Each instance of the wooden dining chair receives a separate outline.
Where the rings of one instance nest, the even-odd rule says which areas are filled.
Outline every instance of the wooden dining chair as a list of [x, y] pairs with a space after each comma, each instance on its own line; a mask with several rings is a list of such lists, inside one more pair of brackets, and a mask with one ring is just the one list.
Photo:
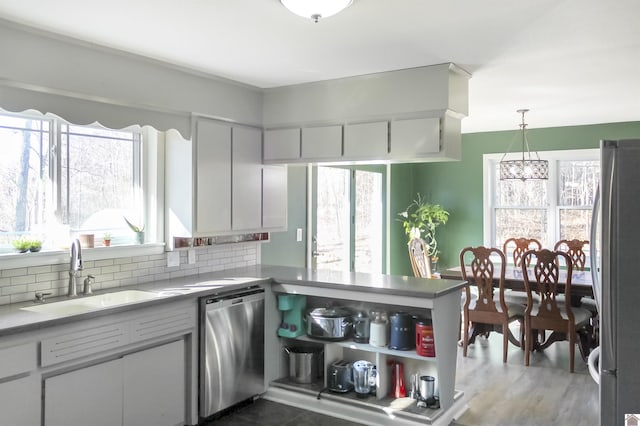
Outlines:
[[[585, 246], [589, 244], [589, 240], [584, 240], [572, 239], [574, 240], [560, 239], [554, 246], [554, 250], [564, 251], [571, 259], [574, 271], [584, 271], [586, 266], [586, 255]], [[591, 315], [591, 325], [592, 331], [591, 340], [597, 342], [599, 339], [599, 315], [596, 303], [593, 298], [583, 297], [581, 300], [580, 306], [588, 310]]]
[[542, 245], [539, 240], [532, 238], [515, 238], [513, 237], [506, 240], [503, 244], [503, 253], [507, 256], [511, 255], [514, 267], [521, 267], [522, 257], [525, 252], [529, 250], [538, 250], [542, 249]]
[[585, 271], [586, 255], [584, 248], [590, 241], [574, 239], [573, 240], [561, 239], [554, 246], [554, 251], [561, 251], [566, 253], [571, 260], [574, 271]]
[[431, 263], [428, 254], [428, 245], [422, 238], [412, 238], [409, 243], [408, 246], [412, 268], [415, 277], [426, 278], [431, 278], [432, 276]]
[[[564, 252], [544, 249], [527, 251], [523, 254], [521, 263], [525, 288], [527, 293], [528, 300], [524, 314], [525, 332], [525, 365], [529, 366], [530, 354], [533, 350], [544, 350], [555, 341], [568, 340], [570, 353], [570, 373], [574, 372], [575, 345], [582, 343], [579, 334], [589, 333], [590, 312], [584, 308], [572, 307], [570, 303], [564, 303], [564, 300], [570, 300], [571, 294], [571, 278], [573, 270], [571, 258]], [[537, 342], [535, 330], [549, 330], [553, 332], [544, 342]], [[559, 290], [560, 278], [564, 276], [564, 298], [557, 297], [562, 294]], [[586, 354], [579, 344], [582, 358], [586, 360]], [[527, 268], [527, 264], [533, 264], [532, 272]], [[561, 268], [566, 268], [566, 273], [561, 273]]]
[[[514, 304], [506, 302], [504, 296], [504, 284], [506, 264], [504, 253], [498, 249], [480, 246], [478, 247], [466, 247], [460, 253], [460, 262], [463, 280], [467, 281], [469, 285], [465, 286], [466, 298], [463, 309], [464, 324], [463, 339], [463, 356], [467, 357], [467, 349], [469, 344], [474, 342], [477, 335], [494, 331], [502, 333], [503, 337], [503, 363], [507, 361], [508, 341], [520, 347], [521, 343], [514, 337], [509, 328], [509, 324], [514, 321], [523, 322], [524, 306], [520, 304]], [[471, 286], [477, 287], [478, 295], [476, 299], [471, 297]], [[500, 265], [494, 265], [491, 256], [497, 256], [500, 261]], [[467, 265], [470, 265], [471, 277], [467, 272]]]
[[[503, 253], [508, 257], [510, 256], [515, 270], [521, 267], [523, 253], [531, 249], [538, 250], [542, 249], [542, 245], [539, 240], [532, 238], [515, 238], [513, 237], [506, 240], [503, 244]], [[526, 292], [515, 290], [508, 290], [505, 294], [506, 300], [511, 303], [518, 303], [525, 305], [527, 301], [527, 297]]]

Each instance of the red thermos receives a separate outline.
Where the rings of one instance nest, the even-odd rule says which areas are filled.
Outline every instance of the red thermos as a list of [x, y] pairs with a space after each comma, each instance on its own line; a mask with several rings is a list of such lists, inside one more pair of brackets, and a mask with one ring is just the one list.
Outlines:
[[435, 357], [435, 347], [433, 327], [431, 319], [421, 319], [416, 322], [416, 354], [427, 357]]

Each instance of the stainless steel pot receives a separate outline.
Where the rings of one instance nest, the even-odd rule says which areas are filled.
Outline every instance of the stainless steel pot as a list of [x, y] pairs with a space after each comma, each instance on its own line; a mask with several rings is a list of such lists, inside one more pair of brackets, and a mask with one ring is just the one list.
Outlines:
[[353, 331], [353, 321], [351, 313], [348, 309], [339, 307], [331, 307], [327, 308], [318, 308], [314, 309], [307, 314], [307, 333], [310, 337], [327, 340], [345, 340], [351, 338]]
[[284, 347], [283, 349], [289, 356], [289, 378], [296, 383], [307, 384], [313, 383], [323, 376], [323, 366], [324, 362], [323, 357], [323, 348], [299, 347]]

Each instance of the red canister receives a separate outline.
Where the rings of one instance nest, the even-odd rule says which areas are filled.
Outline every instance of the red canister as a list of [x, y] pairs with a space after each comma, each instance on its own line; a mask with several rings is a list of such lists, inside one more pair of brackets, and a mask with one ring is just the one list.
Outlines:
[[416, 322], [416, 354], [427, 357], [435, 357], [435, 347], [433, 327], [431, 319], [421, 319]]

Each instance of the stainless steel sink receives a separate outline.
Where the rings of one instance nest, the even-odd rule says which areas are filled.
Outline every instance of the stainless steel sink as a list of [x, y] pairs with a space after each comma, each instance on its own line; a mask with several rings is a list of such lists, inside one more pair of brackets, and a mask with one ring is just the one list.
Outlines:
[[129, 304], [152, 299], [161, 298], [163, 295], [151, 292], [136, 290], [125, 290], [115, 292], [91, 296], [77, 298], [25, 307], [21, 308], [28, 311], [56, 315], [64, 315], [84, 313], [105, 308]]

